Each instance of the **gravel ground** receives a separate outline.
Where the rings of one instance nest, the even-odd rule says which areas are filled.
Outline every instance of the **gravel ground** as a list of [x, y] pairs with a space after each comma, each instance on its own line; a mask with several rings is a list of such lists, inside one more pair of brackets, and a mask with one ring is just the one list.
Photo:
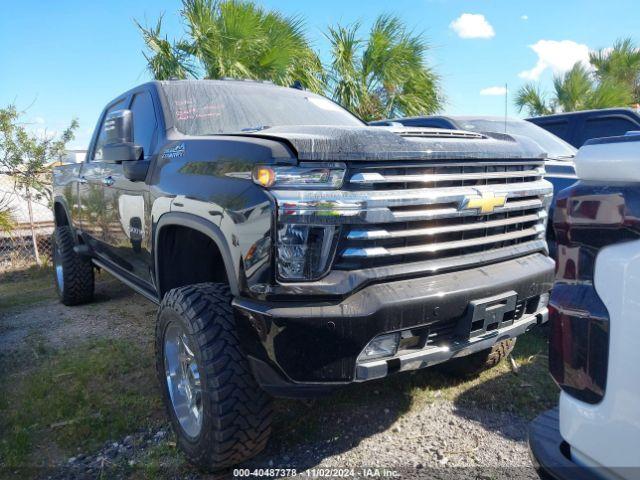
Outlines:
[[[378, 432], [367, 436], [367, 428], [358, 429], [358, 422], [345, 425], [345, 434], [320, 444], [301, 445], [293, 450], [283, 453], [267, 452], [246, 467], [262, 467], [266, 460], [268, 465], [292, 465], [299, 469], [310, 468], [328, 468], [378, 466], [418, 475], [422, 469], [449, 467], [481, 467], [491, 469], [531, 466], [526, 445], [526, 421], [512, 414], [457, 407], [452, 402], [442, 400], [416, 409], [412, 409], [388, 426], [382, 422], [377, 426]], [[365, 414], [363, 420], [374, 425], [376, 421]], [[537, 478], [534, 474], [521, 478]], [[394, 413], [390, 410], [386, 415], [393, 417]]]
[[123, 284], [105, 273], [97, 276], [95, 300], [92, 304], [71, 308], [67, 307], [58, 302], [52, 289], [47, 288], [47, 294], [51, 299], [21, 308], [0, 311], [0, 352], [5, 354], [23, 349], [26, 340], [35, 338], [51, 348], [59, 348], [98, 338], [135, 338], [152, 331], [156, 308], [151, 302], [136, 294]]
[[[409, 402], [402, 406], [375, 399], [377, 392], [371, 385], [357, 386], [360, 398], [352, 407], [342, 407], [332, 413], [332, 397], [324, 398], [305, 407], [296, 402], [299, 417], [323, 415], [319, 423], [328, 427], [320, 433], [310, 432], [299, 441], [299, 432], [289, 431], [287, 415], [280, 425], [274, 425], [274, 436], [264, 452], [241, 468], [295, 468], [298, 472], [316, 468], [354, 468], [357, 476], [364, 476], [363, 467], [384, 468], [405, 478], [538, 478], [532, 468], [526, 445], [526, 420], [516, 414], [492, 409], [487, 405], [468, 406], [436, 395], [431, 401]], [[155, 306], [132, 292], [115, 280], [103, 274], [98, 284], [96, 303], [76, 308], [65, 308], [53, 298], [0, 313], [0, 350], [4, 355], [17, 353], [34, 336], [52, 348], [74, 345], [89, 338], [145, 338], [152, 335]], [[123, 438], [112, 439], [97, 451], [77, 453], [74, 457], [61, 459], [59, 467], [40, 476], [51, 478], [80, 478], [99, 476], [101, 472], [109, 477], [140, 477], [138, 466], [148, 464], [149, 456], [159, 449], [175, 450], [175, 443], [167, 425], [132, 433]], [[179, 453], [173, 452], [173, 459], [165, 465], [162, 475], [175, 478], [201, 478], [200, 474], [185, 465]], [[284, 402], [279, 408], [286, 410], [291, 403]], [[288, 437], [295, 434], [296, 441], [290, 442]], [[172, 474], [171, 465], [178, 465]]]
[[[367, 429], [345, 423], [345, 434], [323, 442], [311, 441], [284, 451], [274, 451], [271, 445], [255, 459], [239, 467], [245, 469], [294, 469], [298, 472], [320, 470], [353, 469], [357, 477], [368, 469], [379, 469], [396, 473], [403, 478], [488, 478], [537, 479], [528, 456], [525, 433], [527, 422], [514, 414], [490, 412], [481, 409], [456, 407], [453, 403], [444, 400], [408, 412], [388, 428], [381, 424], [377, 433], [367, 435]], [[114, 442], [107, 442], [102, 449], [89, 455], [81, 453], [68, 459], [66, 465], [48, 475], [52, 479], [75, 478], [105, 474], [111, 477], [128, 477], [139, 465], [143, 465], [150, 449], [175, 444], [169, 427], [165, 426], [156, 431], [147, 429]], [[196, 471], [179, 471], [180, 478], [207, 478]], [[374, 424], [365, 413], [364, 420]]]

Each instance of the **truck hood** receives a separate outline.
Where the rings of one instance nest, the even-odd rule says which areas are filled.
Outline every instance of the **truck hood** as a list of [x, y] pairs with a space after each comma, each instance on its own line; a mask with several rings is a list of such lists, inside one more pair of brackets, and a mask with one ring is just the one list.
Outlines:
[[277, 126], [250, 133], [236, 134], [240, 136], [257, 137], [285, 142], [296, 151], [299, 160], [314, 161], [383, 161], [388, 160], [479, 159], [488, 158], [493, 159], [544, 158], [544, 153], [536, 143], [524, 137], [515, 138], [505, 134], [488, 136], [474, 132], [426, 128], [372, 127], [296, 126]]

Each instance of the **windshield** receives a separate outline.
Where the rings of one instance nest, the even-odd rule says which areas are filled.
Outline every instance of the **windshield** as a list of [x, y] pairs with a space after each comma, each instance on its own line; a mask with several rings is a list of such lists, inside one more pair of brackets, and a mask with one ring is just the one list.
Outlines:
[[[525, 136], [533, 140], [552, 158], [570, 158], [575, 156], [577, 150], [572, 146], [544, 129], [524, 120], [517, 120], [509, 119], [506, 123], [506, 133], [515, 134]], [[458, 122], [462, 129], [483, 132], [488, 132], [505, 133], [505, 121], [498, 119], [459, 119]]]
[[312, 125], [363, 126], [362, 122], [346, 110], [324, 97], [300, 90], [252, 82], [230, 81], [204, 81], [179, 81], [161, 82], [167, 101], [172, 122], [180, 132], [189, 135], [201, 135], [258, 131], [270, 127], [284, 125]]

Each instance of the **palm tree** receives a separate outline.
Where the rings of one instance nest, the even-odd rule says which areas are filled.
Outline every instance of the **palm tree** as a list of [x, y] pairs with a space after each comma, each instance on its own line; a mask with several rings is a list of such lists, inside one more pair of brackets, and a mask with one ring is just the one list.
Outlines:
[[604, 108], [630, 105], [633, 100], [633, 93], [631, 87], [627, 84], [612, 78], [604, 77], [599, 78], [593, 74], [581, 63], [576, 63], [572, 68], [561, 76], [555, 77], [553, 81], [554, 95], [551, 99], [535, 84], [529, 83], [520, 88], [514, 102], [521, 112], [524, 108], [532, 116], [546, 115], [561, 111], [569, 112], [579, 110]]
[[433, 113], [441, 107], [443, 100], [439, 87], [437, 75], [426, 65], [426, 54], [429, 47], [422, 37], [408, 32], [399, 18], [388, 15], [381, 15], [374, 24], [366, 41], [359, 37], [360, 25], [329, 27], [327, 37], [331, 45], [331, 62], [328, 68], [328, 93], [337, 102], [366, 120], [376, 119], [384, 117], [415, 115]]
[[602, 49], [590, 53], [590, 62], [596, 70], [596, 75], [600, 81], [604, 82], [609, 81], [627, 84], [634, 91], [634, 102], [640, 103], [640, 49], [630, 37], [617, 40], [611, 49]]
[[186, 27], [186, 38], [173, 43], [161, 35], [161, 17], [155, 27], [144, 27], [136, 21], [150, 54], [145, 54], [149, 69], [155, 79], [183, 78], [203, 76], [207, 78], [245, 78], [261, 80], [269, 80], [282, 85], [290, 85], [298, 80], [303, 87], [319, 92], [323, 89], [322, 67], [319, 58], [312, 49], [304, 33], [304, 22], [298, 17], [288, 17], [273, 11], [266, 11], [247, 0], [184, 0], [180, 12]]

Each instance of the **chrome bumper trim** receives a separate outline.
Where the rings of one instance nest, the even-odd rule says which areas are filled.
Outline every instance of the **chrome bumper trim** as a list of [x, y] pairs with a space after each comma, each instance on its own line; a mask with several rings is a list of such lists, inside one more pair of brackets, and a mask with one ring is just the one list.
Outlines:
[[391, 358], [366, 362], [356, 365], [356, 375], [355, 381], [359, 382], [386, 377], [389, 373], [388, 361], [400, 362], [400, 368], [393, 368], [393, 372], [414, 370], [423, 368], [444, 362], [453, 358], [461, 357], [490, 348], [497, 342], [510, 338], [514, 338], [525, 332], [535, 325], [545, 323], [548, 319], [548, 308], [544, 307], [536, 312], [524, 317], [507, 327], [489, 332], [483, 335], [462, 341], [457, 341], [448, 346], [438, 347], [428, 347], [422, 350]]

